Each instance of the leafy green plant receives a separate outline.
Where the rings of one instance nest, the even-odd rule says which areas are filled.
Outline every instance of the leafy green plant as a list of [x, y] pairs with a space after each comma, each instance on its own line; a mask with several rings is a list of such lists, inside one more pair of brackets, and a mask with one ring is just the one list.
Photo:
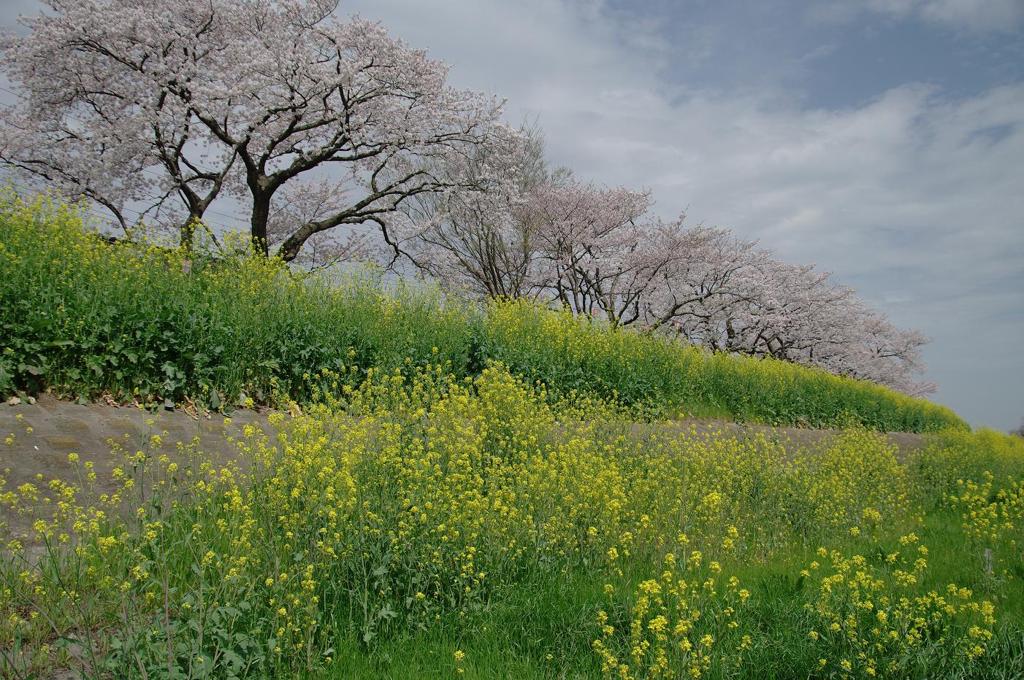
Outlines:
[[493, 302], [479, 307], [426, 285], [386, 283], [368, 269], [337, 279], [291, 271], [279, 261], [248, 255], [244, 248], [216, 254], [193, 254], [187, 262], [182, 251], [145, 243], [109, 243], [89, 230], [76, 209], [39, 198], [29, 203], [7, 194], [0, 203], [0, 392], [51, 390], [63, 396], [101, 396], [153, 405], [193, 401], [220, 411], [248, 403], [274, 404], [277, 398], [304, 402], [310, 399], [313, 376], [345, 366], [359, 369], [345, 378], [350, 388], [370, 370], [443, 363], [459, 378], [473, 377], [497, 361], [529, 381], [542, 383], [552, 397], [595, 396], [632, 407], [643, 417], [711, 414], [736, 420], [821, 427], [857, 424], [880, 430], [929, 431], [967, 426], [948, 409], [871, 384], [779, 361], [713, 354], [664, 336], [611, 328], [606, 324], [522, 301]]

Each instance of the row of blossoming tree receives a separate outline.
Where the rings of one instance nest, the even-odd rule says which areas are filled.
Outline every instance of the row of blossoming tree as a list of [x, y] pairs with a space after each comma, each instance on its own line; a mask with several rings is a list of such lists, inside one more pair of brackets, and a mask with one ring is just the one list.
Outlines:
[[39, 183], [72, 199], [85, 199], [105, 209], [129, 239], [142, 224], [171, 226], [183, 248], [189, 248], [216, 204], [247, 210], [251, 240], [257, 250], [298, 264], [385, 253], [389, 264], [407, 263], [466, 293], [486, 297], [527, 297], [561, 304], [576, 313], [606, 318], [610, 324], [670, 332], [713, 349], [783, 358], [882, 383], [916, 395], [932, 389], [917, 379], [923, 335], [899, 329], [821, 271], [778, 261], [767, 251], [724, 230], [653, 218], [650, 193], [580, 181], [569, 170], [548, 168], [539, 132], [503, 124], [500, 99], [449, 85], [446, 65], [390, 36], [380, 24], [341, 14], [337, 0], [47, 0], [44, 14], [22, 19], [26, 32], [2, 39], [0, 63], [19, 99], [0, 114], [0, 162], [20, 180]]

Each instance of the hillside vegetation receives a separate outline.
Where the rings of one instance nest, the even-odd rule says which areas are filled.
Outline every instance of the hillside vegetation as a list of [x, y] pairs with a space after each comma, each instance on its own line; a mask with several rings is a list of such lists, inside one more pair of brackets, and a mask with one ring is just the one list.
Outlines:
[[399, 367], [441, 365], [458, 378], [471, 378], [496, 361], [532, 384], [539, 381], [551, 395], [606, 398], [646, 416], [711, 415], [737, 420], [824, 427], [858, 424], [876, 430], [922, 432], [967, 426], [949, 409], [881, 387], [784, 362], [710, 353], [666, 337], [621, 330], [525, 302], [494, 302], [480, 307], [424, 287], [382, 285], [373, 275], [351, 276], [340, 282], [295, 274], [275, 260], [241, 254], [213, 258], [197, 256], [186, 265], [180, 250], [107, 243], [86, 229], [76, 210], [39, 200], [29, 205], [9, 195], [0, 202], [0, 392], [52, 390], [61, 395], [90, 398], [105, 394], [119, 400], [159, 405], [191, 400], [218, 411], [242, 403], [307, 402], [324, 373], [344, 368], [348, 387], [359, 385], [371, 367], [386, 371]]

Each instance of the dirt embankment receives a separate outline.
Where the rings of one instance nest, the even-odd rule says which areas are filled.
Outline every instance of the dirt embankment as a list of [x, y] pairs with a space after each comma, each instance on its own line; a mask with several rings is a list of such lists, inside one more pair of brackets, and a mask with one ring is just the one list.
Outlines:
[[[82, 459], [94, 461], [99, 478], [120, 462], [111, 453], [110, 439], [129, 450], [144, 449], [151, 436], [164, 433], [162, 450], [171, 453], [178, 442], [188, 443], [198, 436], [200, 449], [218, 459], [232, 456], [235, 448], [226, 441], [228, 436], [239, 437], [245, 425], [254, 424], [267, 428], [267, 413], [241, 409], [231, 414], [229, 423], [222, 415], [196, 418], [182, 411], [166, 411], [150, 412], [139, 408], [70, 403], [43, 396], [34, 404], [0, 405], [0, 439], [6, 440], [0, 447], [0, 470], [10, 470], [5, 475], [8, 489], [33, 479], [39, 472], [47, 478], [66, 478], [74, 473], [74, 466], [67, 460], [70, 452], [78, 453]], [[13, 443], [6, 443], [7, 437], [13, 437]]]
[[[685, 420], [667, 424], [638, 424], [634, 426], [634, 432], [640, 434], [675, 432], [699, 436], [716, 435], [741, 438], [762, 435], [772, 441], [783, 443], [789, 449], [812, 448], [833, 436], [839, 434], [840, 430], [781, 427], [749, 423], [738, 423], [727, 421]], [[891, 432], [886, 434], [887, 439], [898, 448], [897, 456], [903, 457], [927, 444], [928, 440], [927, 435], [902, 432]]]
[[[0, 405], [0, 439], [14, 438], [12, 443], [0, 445], [0, 470], [6, 470], [7, 488], [12, 488], [41, 474], [48, 478], [67, 478], [75, 472], [67, 456], [74, 451], [84, 459], [93, 460], [100, 478], [119, 462], [111, 453], [110, 439], [130, 450], [144, 447], [153, 434], [163, 434], [163, 451], [172, 452], [178, 442], [187, 443], [198, 437], [199, 448], [215, 460], [234, 458], [235, 450], [226, 438], [240, 436], [245, 425], [254, 424], [269, 432], [268, 411], [235, 410], [228, 419], [218, 414], [196, 417], [180, 410], [151, 412], [133, 407], [118, 407], [96, 404], [79, 404], [43, 397], [36, 404]], [[703, 435], [715, 433], [741, 437], [760, 434], [798, 446], [813, 446], [835, 434], [836, 430], [820, 430], [715, 421], [681, 421], [671, 424], [636, 424], [632, 431], [638, 435], [667, 431]], [[890, 433], [886, 436], [905, 454], [924, 445], [926, 436], [912, 433]]]
[[[97, 475], [94, 494], [110, 493], [116, 488], [110, 471], [124, 462], [112, 450], [112, 440], [128, 451], [150, 450], [149, 442], [152, 435], [160, 435], [163, 441], [160, 450], [174, 457], [178, 442], [188, 444], [198, 437], [198, 448], [217, 462], [237, 458], [237, 449], [228, 441], [228, 437], [240, 437], [245, 426], [252, 423], [268, 430], [267, 413], [241, 409], [233, 413], [228, 422], [223, 415], [196, 418], [182, 411], [165, 411], [151, 412], [135, 407], [118, 407], [96, 404], [76, 404], [44, 396], [34, 404], [0, 404], [0, 475], [6, 480], [5, 491], [13, 490], [26, 483], [40, 484], [38, 474], [45, 481], [55, 478], [77, 483], [82, 469], [69, 462], [68, 454], [77, 453], [82, 461], [92, 461]], [[26, 530], [29, 518], [12, 513], [0, 505], [0, 522], [19, 535]]]
[[[75, 482], [78, 470], [67, 458], [74, 451], [83, 460], [93, 461], [97, 475], [96, 494], [114, 490], [110, 471], [122, 462], [111, 450], [111, 439], [127, 450], [147, 449], [151, 435], [160, 434], [163, 442], [160, 450], [173, 456], [178, 443], [187, 444], [198, 438], [198, 448], [213, 461], [236, 460], [237, 450], [228, 437], [240, 437], [244, 426], [254, 424], [269, 433], [272, 429], [268, 422], [269, 411], [235, 410], [228, 421], [220, 414], [197, 417], [181, 411], [150, 412], [137, 408], [89, 404], [83, 405], [44, 397], [34, 404], [0, 404], [0, 473], [6, 480], [6, 490], [14, 489], [27, 482], [38, 483], [38, 474], [46, 480], [57, 478]], [[713, 421], [682, 421], [669, 424], [636, 424], [631, 429], [635, 437], [668, 431], [699, 436], [717, 434], [741, 437], [763, 435], [794, 447], [812, 447], [833, 435], [836, 431], [772, 427], [760, 425]], [[910, 433], [892, 433], [887, 436], [905, 454], [922, 446], [926, 440], [924, 436]], [[0, 522], [6, 522], [11, 529], [23, 530], [24, 517], [11, 516], [0, 506]]]

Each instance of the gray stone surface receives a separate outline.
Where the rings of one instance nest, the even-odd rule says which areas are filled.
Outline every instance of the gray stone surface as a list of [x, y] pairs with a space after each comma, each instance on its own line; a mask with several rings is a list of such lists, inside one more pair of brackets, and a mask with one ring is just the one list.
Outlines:
[[[178, 443], [188, 444], [196, 440], [199, 449], [213, 461], [238, 460], [237, 450], [228, 437], [240, 437], [244, 426], [253, 424], [268, 432], [267, 413], [241, 409], [232, 413], [229, 422], [220, 414], [196, 417], [180, 410], [151, 412], [135, 407], [119, 407], [97, 404], [76, 404], [44, 396], [34, 404], [0, 404], [0, 474], [6, 481], [6, 490], [12, 490], [28, 481], [39, 485], [38, 477], [76, 481], [81, 469], [68, 461], [68, 453], [77, 453], [81, 461], [93, 461], [97, 475], [97, 483], [92, 492], [99, 494], [113, 491], [110, 471], [122, 461], [112, 450], [112, 441], [130, 451], [145, 449], [152, 435], [159, 434], [164, 439], [160, 450], [174, 456]], [[24, 531], [28, 520], [0, 506], [0, 520], [17, 533]]]
[[[115, 489], [109, 472], [122, 461], [111, 450], [113, 441], [130, 451], [145, 449], [152, 434], [161, 434], [164, 442], [160, 450], [175, 457], [177, 443], [188, 444], [194, 440], [206, 459], [216, 462], [236, 461], [244, 470], [248, 465], [228, 438], [239, 437], [247, 424], [256, 425], [269, 434], [273, 430], [267, 421], [268, 411], [237, 410], [231, 414], [230, 423], [220, 414], [196, 417], [180, 410], [151, 412], [137, 408], [94, 404], [80, 405], [43, 396], [36, 404], [0, 405], [0, 476], [6, 479], [6, 490], [13, 489], [26, 482], [38, 483], [37, 474], [47, 480], [55, 478], [76, 482], [81, 469], [68, 462], [68, 453], [77, 453], [82, 461], [93, 461], [99, 480], [91, 492], [99, 495]], [[835, 431], [783, 428], [715, 421], [680, 421], [668, 424], [608, 425], [607, 436], [622, 435], [636, 437], [677, 432], [697, 436], [722, 434], [741, 438], [762, 435], [782, 442], [790, 450], [813, 447], [833, 435]], [[926, 443], [925, 436], [905, 433], [889, 433], [888, 438], [899, 447], [899, 455], [904, 455]], [[28, 519], [0, 506], [0, 522], [18, 534], [27, 531]]]

